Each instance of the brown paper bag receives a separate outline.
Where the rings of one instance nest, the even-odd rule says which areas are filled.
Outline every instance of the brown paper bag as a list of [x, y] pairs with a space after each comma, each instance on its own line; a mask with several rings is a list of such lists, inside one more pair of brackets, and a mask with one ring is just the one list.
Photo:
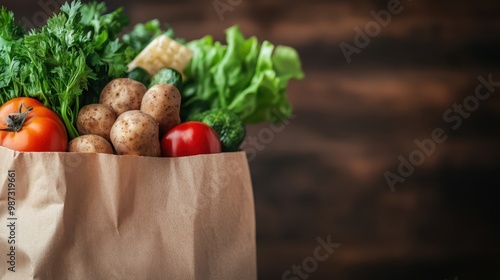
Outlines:
[[256, 279], [255, 219], [252, 188], [246, 156], [243, 152], [176, 158], [155, 158], [93, 154], [57, 153], [20, 153], [0, 147], [0, 222], [0, 279], [41, 279], [45, 280], [64, 279], [117, 279], [121, 280], [144, 279]]

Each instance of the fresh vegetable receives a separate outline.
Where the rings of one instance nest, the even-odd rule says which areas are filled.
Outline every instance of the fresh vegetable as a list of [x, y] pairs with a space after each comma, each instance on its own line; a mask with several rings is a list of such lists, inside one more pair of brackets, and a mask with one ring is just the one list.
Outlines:
[[286, 93], [287, 83], [292, 79], [302, 79], [304, 75], [301, 69], [301, 64], [298, 54], [294, 49], [284, 46], [276, 47], [267, 40], [260, 45], [256, 37], [246, 39], [236, 25], [226, 30], [227, 38], [227, 45], [214, 41], [211, 36], [206, 36], [200, 39], [188, 43], [187, 47], [194, 52], [193, 58], [184, 73], [188, 79], [184, 85], [182, 111], [184, 117], [191, 115], [196, 110], [207, 110], [213, 108], [224, 108], [236, 113], [245, 124], [250, 124], [269, 121], [280, 122], [275, 111], [280, 113], [277, 115], [291, 116], [292, 109]]
[[134, 50], [134, 57], [136, 56], [148, 45], [156, 38], [161, 35], [165, 35], [173, 39], [174, 35], [173, 29], [169, 28], [166, 30], [162, 30], [160, 23], [158, 19], [154, 19], [144, 23], [140, 23], [134, 26], [133, 30], [129, 33], [123, 35], [122, 40], [127, 44]]
[[163, 84], [170, 84], [174, 86], [180, 91], [182, 90], [183, 81], [182, 80], [182, 74], [177, 71], [177, 70], [170, 68], [166, 68], [161, 70], [151, 79], [151, 82], [149, 86], [150, 87], [152, 87], [156, 85]]
[[52, 111], [37, 100], [30, 98], [15, 98], [5, 103], [0, 109], [0, 145], [9, 149], [26, 152], [62, 152], [66, 151], [68, 138], [66, 129], [60, 118]]
[[203, 123], [194, 121], [192, 122], [185, 122], [175, 127], [164, 135], [161, 141], [161, 146], [162, 156], [167, 157], [178, 157], [195, 155], [219, 153], [221, 152], [221, 143], [217, 134], [211, 127]]
[[[100, 94], [100, 90], [111, 80], [119, 77], [123, 77], [128, 68], [127, 63], [133, 59], [135, 55], [131, 47], [127, 44], [121, 43], [118, 36], [130, 22], [128, 18], [125, 14], [123, 8], [119, 8], [110, 13], [106, 14], [107, 10], [105, 3], [93, 1], [87, 4], [83, 4], [80, 9], [81, 19], [81, 24], [84, 30], [90, 37], [89, 45], [84, 47], [92, 48], [93, 52], [89, 52], [86, 60], [87, 64], [95, 74], [95, 77], [89, 81], [89, 90], [83, 97], [87, 100], [83, 105], [97, 103]], [[72, 3], [78, 4], [79, 0]]]
[[100, 136], [104, 138], [108, 141], [110, 141], [110, 134], [111, 128], [116, 120], [117, 116], [115, 112], [108, 106], [103, 104], [91, 104], [83, 107], [80, 111], [78, 117], [77, 124], [77, 128], [80, 135], [96, 135]]
[[69, 152], [90, 153], [96, 153], [113, 154], [113, 149], [111, 145], [107, 140], [100, 136], [96, 135], [84, 135], [78, 137], [74, 139], [69, 143], [68, 150]]
[[138, 110], [132, 110], [124, 113], [120, 115], [111, 130], [111, 141], [118, 155], [134, 155], [155, 157], [159, 157], [161, 154], [159, 138], [159, 126], [157, 121], [151, 116]]
[[142, 100], [147, 90], [146, 86], [139, 82], [126, 78], [121, 78], [110, 81], [102, 91], [100, 98], [100, 103], [109, 106], [118, 116], [127, 111], [140, 109]]
[[203, 122], [213, 128], [220, 138], [222, 145], [222, 152], [231, 152], [238, 151], [246, 135], [246, 127], [236, 114], [226, 109], [213, 109], [205, 112], [196, 114], [190, 118], [190, 120]]
[[175, 86], [168, 84], [159, 84], [161, 85], [156, 85], [149, 89], [144, 96], [140, 109], [141, 111], [150, 115], [159, 123], [160, 131], [160, 135], [163, 135], [172, 128], [181, 123], [179, 112], [181, 103], [181, 95]]
[[70, 137], [74, 139], [78, 134], [76, 127], [76, 119], [81, 106], [97, 102], [100, 92], [104, 85], [114, 78], [124, 76], [127, 69], [127, 64], [132, 58], [134, 51], [126, 45], [119, 42], [118, 35], [129, 22], [121, 8], [109, 14], [105, 14], [106, 8], [103, 3], [93, 3], [82, 5], [80, 1], [76, 1], [69, 4], [65, 4], [60, 8], [61, 12], [48, 19], [46, 25], [37, 30], [33, 30], [26, 34], [15, 22], [13, 13], [0, 8], [0, 105], [13, 98], [25, 96], [37, 98], [61, 117], [69, 132]]
[[137, 67], [133, 69], [128, 73], [128, 78], [139, 82], [145, 85], [148, 85], [150, 82], [151, 77], [150, 77], [148, 72], [142, 68], [141, 67]]
[[136, 67], [143, 67], [152, 77], [163, 68], [172, 68], [182, 73], [190, 61], [193, 55], [192, 51], [183, 45], [165, 35], [160, 35], [153, 40], [128, 66], [130, 70]]

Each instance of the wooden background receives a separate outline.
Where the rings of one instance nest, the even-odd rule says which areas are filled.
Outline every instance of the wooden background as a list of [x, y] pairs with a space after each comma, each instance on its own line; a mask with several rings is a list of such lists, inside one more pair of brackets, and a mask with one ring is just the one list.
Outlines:
[[[223, 29], [238, 23], [246, 34], [295, 47], [300, 52], [307, 78], [290, 84], [289, 95], [294, 104], [296, 117], [282, 131], [273, 135], [257, 154], [251, 165], [256, 203], [259, 279], [301, 279], [282, 277], [283, 273], [313, 254], [319, 236], [342, 245], [306, 279], [370, 279], [500, 279], [500, 272], [496, 268], [500, 261], [500, 210], [497, 193], [499, 185], [499, 154], [500, 87], [454, 131], [443, 119], [443, 113], [475, 92], [479, 76], [487, 77], [490, 73], [494, 81], [500, 81], [500, 6], [497, 1], [439, 1], [409, 0], [400, 2], [404, 10], [389, 22], [348, 64], [339, 46], [343, 42], [354, 44], [355, 26], [363, 28], [373, 19], [370, 11], [387, 9], [388, 0], [284, 1], [244, 0], [220, 20], [211, 1], [121, 1], [108, 1], [109, 8], [124, 6], [134, 24], [156, 17], [171, 24], [180, 38], [193, 39], [212, 33], [217, 39], [224, 39]], [[428, 138], [435, 128], [443, 128], [449, 137], [413, 174], [392, 193], [384, 177], [386, 170], [397, 172], [399, 154], [406, 158], [416, 148], [414, 140]], [[0, 0], [2, 4], [15, 11], [18, 16], [30, 19], [43, 8], [31, 0]], [[248, 134], [262, 141], [267, 124], [249, 128]]]

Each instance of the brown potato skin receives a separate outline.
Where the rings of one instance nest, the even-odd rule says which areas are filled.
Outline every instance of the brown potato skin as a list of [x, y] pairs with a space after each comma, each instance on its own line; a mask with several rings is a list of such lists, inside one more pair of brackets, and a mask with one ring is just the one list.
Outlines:
[[100, 136], [96, 135], [84, 135], [76, 138], [71, 141], [68, 146], [68, 152], [92, 153], [114, 154], [113, 149], [111, 145], [107, 140]]
[[111, 130], [111, 141], [118, 155], [133, 155], [155, 157], [160, 157], [161, 153], [159, 137], [159, 126], [157, 121], [151, 116], [139, 110], [132, 110], [124, 113], [120, 115]]
[[142, 99], [147, 90], [146, 86], [139, 82], [126, 78], [118, 78], [110, 81], [102, 91], [100, 97], [100, 103], [109, 106], [116, 114], [118, 116], [127, 111], [134, 110], [139, 110], [141, 106]]
[[150, 88], [145, 94], [142, 101], [141, 110], [142, 111], [152, 116], [160, 124], [160, 134], [162, 136], [172, 128], [181, 123], [180, 115], [181, 95], [177, 88], [175, 86], [167, 84], [159, 84], [161, 85], [156, 85]]
[[106, 105], [102, 104], [92, 104], [83, 107], [80, 111], [78, 116], [77, 123], [77, 129], [80, 135], [87, 135], [91, 134], [100, 136], [104, 138], [110, 143], [110, 131], [117, 118], [116, 114], [111, 108]]

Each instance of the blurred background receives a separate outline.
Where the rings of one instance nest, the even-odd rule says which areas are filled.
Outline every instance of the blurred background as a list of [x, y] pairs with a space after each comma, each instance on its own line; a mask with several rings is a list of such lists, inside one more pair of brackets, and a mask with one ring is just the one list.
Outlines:
[[[301, 56], [306, 79], [290, 83], [289, 96], [295, 106], [295, 115], [280, 131], [270, 133], [270, 125], [249, 127], [248, 136], [256, 138], [257, 144], [246, 143], [253, 155], [250, 162], [256, 206], [259, 279], [347, 279], [352, 280], [389, 279], [500, 279], [500, 208], [497, 198], [500, 177], [499, 162], [500, 82], [500, 40], [500, 3], [492, 0], [475, 1], [373, 0], [348, 1], [344, 0], [302, 1], [295, 0], [169, 1], [152, 0], [130, 1], [108, 0], [109, 9], [124, 6], [133, 24], [156, 18], [173, 26], [177, 36], [189, 40], [212, 34], [217, 40], [225, 40], [224, 29], [237, 23], [246, 35], [296, 48]], [[33, 22], [44, 4], [56, 1], [1, 0], [1, 4], [14, 11], [18, 19], [25, 17]], [[447, 137], [443, 144], [435, 144], [435, 150], [419, 160], [415, 140], [430, 139], [435, 129], [442, 129]], [[340, 244], [324, 261], [313, 260], [315, 248], [321, 244], [318, 238]], [[408, 161], [411, 153], [418, 165], [410, 176], [403, 176], [398, 169], [402, 161]], [[479, 76], [491, 84], [482, 88], [480, 93], [493, 92], [483, 101], [473, 97], [480, 83]], [[285, 273], [295, 265], [302, 267], [302, 273]], [[231, 9], [216, 12], [221, 2]], [[458, 106], [468, 101], [461, 114]]]

